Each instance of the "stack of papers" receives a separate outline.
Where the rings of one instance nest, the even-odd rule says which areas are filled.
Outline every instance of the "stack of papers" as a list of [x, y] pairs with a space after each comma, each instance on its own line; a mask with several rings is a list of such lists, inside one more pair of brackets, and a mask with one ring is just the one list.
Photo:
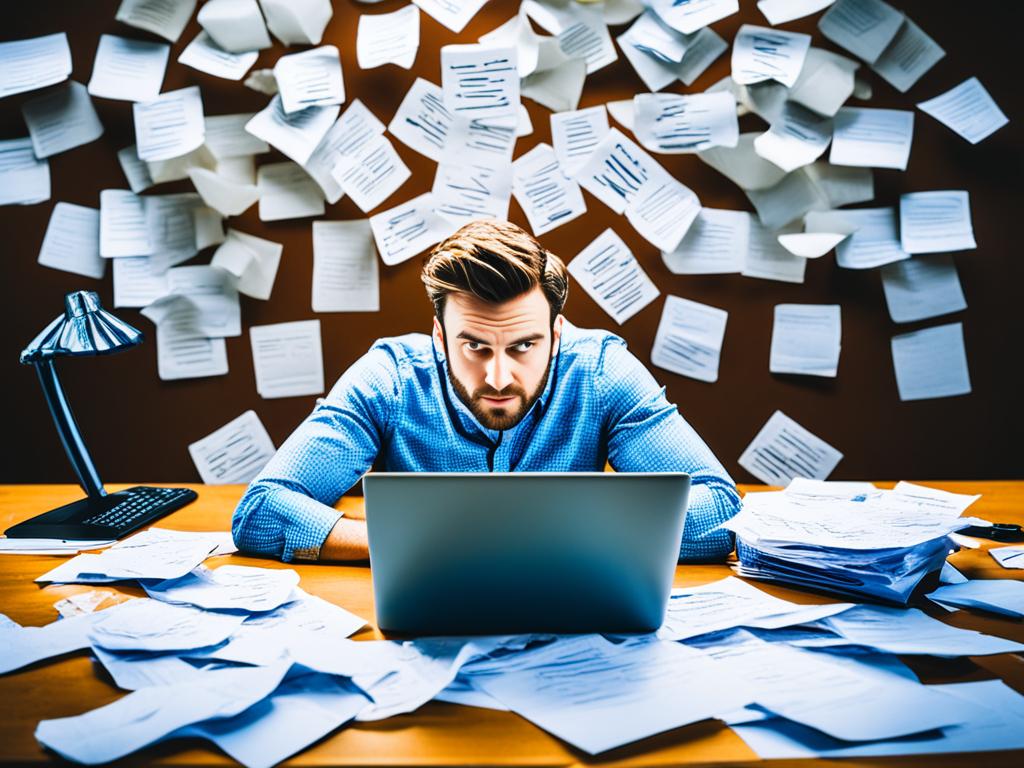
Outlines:
[[963, 511], [979, 497], [953, 494], [900, 482], [892, 491], [854, 492], [825, 496], [815, 490], [754, 493], [746, 495], [741, 513], [723, 525], [736, 533], [739, 575], [847, 595], [861, 596], [905, 605], [914, 589], [926, 575], [941, 568], [950, 550], [955, 548], [948, 535], [971, 524], [971, 518], [961, 518]]

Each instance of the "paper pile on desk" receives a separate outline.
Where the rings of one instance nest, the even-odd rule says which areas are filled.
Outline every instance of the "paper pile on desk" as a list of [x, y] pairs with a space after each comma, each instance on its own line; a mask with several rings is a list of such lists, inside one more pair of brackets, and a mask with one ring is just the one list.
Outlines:
[[917, 584], [929, 573], [940, 569], [949, 551], [956, 548], [949, 535], [971, 524], [971, 518], [960, 518], [961, 513], [979, 497], [953, 494], [900, 482], [894, 490], [826, 496], [812, 492], [788, 491], [747, 494], [741, 513], [723, 525], [736, 533], [739, 575], [797, 585], [847, 595], [859, 595], [904, 605]]

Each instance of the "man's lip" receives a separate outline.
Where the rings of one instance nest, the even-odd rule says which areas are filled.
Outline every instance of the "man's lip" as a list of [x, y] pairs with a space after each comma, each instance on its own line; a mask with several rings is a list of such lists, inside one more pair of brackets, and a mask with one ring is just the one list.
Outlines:
[[497, 397], [485, 396], [481, 396], [482, 399], [489, 401], [493, 403], [506, 403], [516, 399], [517, 396]]

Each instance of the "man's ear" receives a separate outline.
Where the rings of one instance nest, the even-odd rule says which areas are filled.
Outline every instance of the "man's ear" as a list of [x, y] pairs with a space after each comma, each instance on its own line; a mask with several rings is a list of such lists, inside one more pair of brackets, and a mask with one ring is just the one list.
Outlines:
[[565, 318], [562, 314], [558, 314], [555, 319], [552, 330], [552, 356], [557, 355], [560, 347], [560, 342], [563, 325]]
[[435, 348], [438, 354], [443, 357], [444, 355], [444, 349], [443, 330], [436, 314], [433, 318], [433, 323], [432, 336]]

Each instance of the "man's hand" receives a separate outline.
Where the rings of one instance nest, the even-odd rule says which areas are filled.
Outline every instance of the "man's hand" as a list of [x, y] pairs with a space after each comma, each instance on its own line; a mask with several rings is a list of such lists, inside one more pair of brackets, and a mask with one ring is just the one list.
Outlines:
[[320, 549], [319, 561], [338, 561], [365, 560], [369, 558], [366, 525], [365, 520], [343, 517], [338, 520]]

